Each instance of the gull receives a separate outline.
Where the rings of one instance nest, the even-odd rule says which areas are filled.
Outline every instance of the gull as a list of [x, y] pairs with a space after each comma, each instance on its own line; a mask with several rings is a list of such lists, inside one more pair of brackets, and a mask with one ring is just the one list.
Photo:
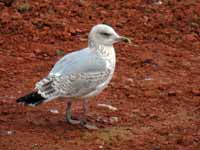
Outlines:
[[[47, 76], [38, 82], [36, 83], [34, 91], [16, 100], [18, 104], [19, 103], [23, 103], [24, 105], [35, 106], [52, 100], [58, 98], [66, 98], [67, 102], [66, 115], [66, 121], [70, 124], [79, 124], [86, 128], [91, 129], [98, 129], [95, 125], [88, 123], [84, 117], [88, 111], [87, 103], [89, 98], [97, 95], [102, 92], [102, 90], [106, 88], [112, 77], [115, 69], [116, 60], [115, 51], [113, 44], [122, 41], [129, 43], [132, 41], [126, 37], [118, 35], [112, 27], [108, 25], [104, 24], [98, 24], [93, 27], [90, 32], [88, 38], [88, 47], [68, 54], [66, 55], [57, 62]], [[71, 113], [72, 102], [76, 100], [83, 100], [83, 117], [75, 120]]]

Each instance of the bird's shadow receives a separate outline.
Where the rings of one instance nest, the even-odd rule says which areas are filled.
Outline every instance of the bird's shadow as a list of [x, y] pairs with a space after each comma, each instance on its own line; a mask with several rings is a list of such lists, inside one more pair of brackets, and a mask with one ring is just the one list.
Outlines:
[[[38, 133], [43, 133], [48, 135], [50, 134], [57, 137], [63, 137], [66, 139], [70, 139], [77, 138], [81, 133], [90, 132], [92, 131], [90, 130], [89, 130], [79, 125], [74, 125], [68, 124], [65, 120], [65, 116], [64, 112], [60, 112], [56, 114], [55, 114], [51, 112], [47, 109], [41, 109], [41, 107], [24, 107], [24, 106], [13, 103], [7, 103], [2, 105], [1, 104], [0, 109], [2, 106], [2, 113], [0, 110], [0, 120], [5, 120], [2, 124], [3, 130], [7, 131], [7, 126], [9, 126], [9, 129], [13, 131], [17, 134], [19, 132], [27, 132], [31, 134], [33, 133], [31, 132]], [[98, 131], [105, 128], [103, 125], [96, 121], [95, 117], [92, 117], [88, 116], [88, 118], [89, 122], [94, 123], [99, 128]], [[76, 112], [75, 115], [77, 115]], [[95, 129], [94, 132], [96, 131]]]
[[[81, 132], [85, 132], [90, 131], [80, 125], [72, 125], [66, 122], [65, 119], [65, 114], [61, 113], [57, 114], [54, 114], [46, 110], [36, 109], [37, 110], [33, 109], [31, 110], [26, 112], [25, 114], [23, 123], [29, 128], [31, 128], [37, 130], [46, 130], [48, 133], [48, 131], [52, 133], [53, 132], [56, 134], [60, 133], [59, 134], [76, 131]], [[97, 125], [99, 129], [105, 128], [106, 127], [102, 124], [98, 122], [92, 117], [88, 116], [88, 118], [87, 118], [90, 123]], [[75, 113], [75, 116], [79, 116], [80, 115]]]

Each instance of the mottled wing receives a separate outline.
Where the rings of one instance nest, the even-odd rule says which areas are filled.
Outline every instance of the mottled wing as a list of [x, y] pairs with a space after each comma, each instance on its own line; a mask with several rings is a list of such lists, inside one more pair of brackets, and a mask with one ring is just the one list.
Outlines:
[[78, 73], [72, 74], [68, 76], [55, 76], [53, 79], [53, 85], [52, 83], [53, 88], [58, 90], [61, 96], [70, 97], [80, 97], [84, 96], [97, 89], [99, 85], [100, 85], [105, 82], [108, 78], [110, 74], [110, 70], [108, 68], [107, 70], [99, 72], [92, 72]]
[[101, 58], [98, 57], [94, 52], [89, 49], [84, 49], [84, 50], [76, 52], [69, 54], [64, 57], [59, 61], [56, 64], [53, 68], [48, 77], [42, 80], [36, 84], [36, 87], [41, 95], [49, 99], [56, 97], [62, 96], [69, 97], [79, 97], [89, 93], [96, 89], [97, 86], [101, 84], [107, 80], [110, 74], [110, 70], [108, 69], [106, 65], [106, 61]]

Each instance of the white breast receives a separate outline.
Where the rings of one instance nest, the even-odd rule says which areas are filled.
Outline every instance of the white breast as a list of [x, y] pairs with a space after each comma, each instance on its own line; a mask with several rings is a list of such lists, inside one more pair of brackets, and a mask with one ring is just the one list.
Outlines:
[[100, 93], [106, 88], [108, 84], [111, 80], [115, 69], [115, 65], [116, 61], [115, 51], [113, 47], [105, 47], [100, 49], [99, 48], [98, 53], [99, 57], [101, 57], [106, 61], [106, 65], [107, 69], [111, 70], [110, 71], [110, 74], [107, 80], [104, 82], [100, 84], [95, 88], [97, 89], [88, 94], [83, 97], [86, 98], [98, 95]]

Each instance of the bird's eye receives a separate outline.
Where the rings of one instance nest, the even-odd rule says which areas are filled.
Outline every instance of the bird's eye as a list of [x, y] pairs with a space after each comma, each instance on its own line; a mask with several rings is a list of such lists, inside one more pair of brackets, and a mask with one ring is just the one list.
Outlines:
[[107, 37], [111, 36], [111, 34], [105, 32], [101, 32], [100, 34]]

